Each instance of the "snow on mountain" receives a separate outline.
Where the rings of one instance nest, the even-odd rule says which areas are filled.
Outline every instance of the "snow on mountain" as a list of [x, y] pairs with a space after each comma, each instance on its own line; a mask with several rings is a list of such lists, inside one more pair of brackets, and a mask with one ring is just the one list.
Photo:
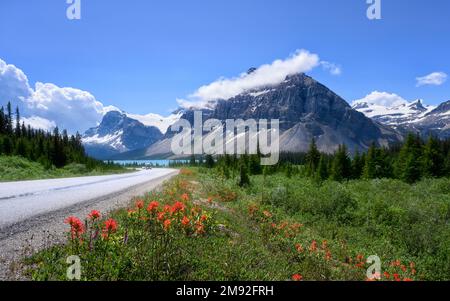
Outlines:
[[111, 147], [113, 149], [119, 152], [124, 152], [130, 150], [124, 146], [122, 140], [123, 130], [120, 130], [113, 133], [107, 134], [103, 136], [97, 133], [95, 135], [91, 136], [84, 136], [82, 140], [84, 144], [89, 145], [107, 145]]
[[130, 114], [128, 113], [126, 114], [129, 118], [137, 120], [146, 126], [152, 126], [158, 128], [161, 132], [162, 134], [166, 134], [170, 126], [177, 122], [182, 116], [183, 112], [179, 111], [181, 112], [175, 113], [167, 117], [164, 117], [160, 115], [151, 113], [146, 115]]
[[418, 100], [411, 102], [408, 101], [395, 94], [391, 94], [384, 92], [377, 92], [375, 91], [364, 98], [353, 102], [352, 104], [352, 108], [379, 122], [386, 125], [395, 126], [399, 125], [419, 122], [423, 118], [429, 113], [435, 109], [436, 107], [423, 104], [423, 100]]

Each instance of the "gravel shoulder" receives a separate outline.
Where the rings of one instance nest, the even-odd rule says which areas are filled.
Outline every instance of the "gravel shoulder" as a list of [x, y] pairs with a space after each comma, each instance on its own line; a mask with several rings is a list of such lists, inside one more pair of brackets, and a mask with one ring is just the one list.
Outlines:
[[126, 207], [134, 197], [140, 196], [152, 191], [160, 189], [162, 184], [177, 174], [177, 169], [172, 173], [150, 181], [146, 183], [137, 185], [122, 191], [90, 200], [64, 209], [30, 218], [24, 222], [2, 229], [0, 233], [0, 280], [28, 280], [21, 273], [22, 267], [20, 263], [20, 259], [38, 251], [49, 247], [53, 245], [63, 243], [66, 237], [64, 219], [68, 216], [72, 215], [81, 217], [87, 215], [91, 210], [95, 209], [105, 213], [121, 208]]

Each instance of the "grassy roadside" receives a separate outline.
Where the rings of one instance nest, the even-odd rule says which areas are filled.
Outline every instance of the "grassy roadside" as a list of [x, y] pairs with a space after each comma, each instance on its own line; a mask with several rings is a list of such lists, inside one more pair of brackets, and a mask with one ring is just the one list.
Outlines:
[[191, 168], [182, 170], [181, 174], [167, 184], [162, 192], [149, 194], [133, 201], [129, 208], [117, 211], [107, 217], [95, 218], [97, 213], [83, 221], [72, 218], [66, 246], [57, 246], [39, 253], [26, 260], [29, 267], [28, 274], [34, 280], [66, 280], [67, 267], [66, 258], [71, 255], [81, 256], [82, 280], [323, 280], [365, 280], [368, 267], [366, 260], [370, 255], [378, 255], [382, 262], [382, 280], [450, 280], [450, 239], [449, 235], [450, 203], [450, 179], [425, 180], [413, 186], [392, 180], [368, 181], [352, 181], [342, 184], [331, 182], [319, 184], [301, 177], [288, 177], [283, 174], [251, 177], [252, 186], [239, 189], [235, 178], [225, 179], [213, 170]]
[[84, 164], [70, 164], [62, 168], [54, 168], [46, 169], [41, 163], [33, 162], [21, 157], [11, 156], [0, 156], [0, 182], [42, 179], [61, 178], [83, 176], [92, 176], [110, 174], [125, 173], [130, 171], [120, 167], [114, 167], [110, 166], [106, 167], [98, 167], [93, 170], [88, 170]]

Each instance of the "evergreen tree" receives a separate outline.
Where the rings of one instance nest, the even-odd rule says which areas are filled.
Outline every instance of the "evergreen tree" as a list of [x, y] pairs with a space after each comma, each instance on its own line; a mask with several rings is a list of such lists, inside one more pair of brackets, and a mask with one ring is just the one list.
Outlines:
[[196, 164], [196, 160], [195, 155], [191, 155], [189, 164], [192, 166], [195, 166]]
[[15, 133], [16, 137], [20, 137], [21, 135], [21, 129], [20, 116], [19, 109], [20, 108], [16, 107], [16, 120]]
[[423, 161], [424, 175], [428, 177], [439, 177], [445, 174], [445, 168], [445, 159], [441, 151], [439, 141], [435, 138], [430, 136], [424, 148], [423, 155]]
[[214, 159], [212, 155], [206, 155], [205, 164], [206, 167], [211, 169], [212, 168], [214, 167], [215, 163]]
[[373, 179], [377, 178], [377, 168], [379, 168], [379, 166], [377, 166], [377, 152], [376, 148], [375, 143], [372, 143], [367, 153], [363, 170], [363, 177], [366, 179]]
[[12, 103], [8, 102], [7, 107], [6, 125], [6, 132], [8, 135], [12, 135], [13, 131], [12, 124], [12, 111], [11, 104]]
[[321, 154], [320, 158], [317, 171], [316, 174], [316, 178], [321, 181], [328, 179], [329, 175], [327, 164], [325, 157], [322, 155]]
[[354, 157], [352, 161], [352, 168], [351, 166], [352, 172], [352, 178], [356, 179], [360, 179], [361, 178], [363, 174], [363, 170], [365, 165], [365, 157], [358, 152], [360, 151], [356, 151]]
[[422, 174], [422, 145], [421, 141], [419, 137], [409, 133], [404, 144], [400, 151], [396, 164], [395, 171], [398, 178], [408, 183], [413, 183], [417, 181], [421, 178]]
[[331, 176], [333, 180], [338, 181], [349, 179], [351, 175], [351, 162], [349, 158], [347, 149], [345, 145], [340, 145], [337, 152], [336, 153], [334, 158], [332, 170], [332, 174]]
[[6, 117], [4, 113], [4, 108], [3, 105], [0, 109], [0, 135], [6, 133]]
[[315, 138], [313, 138], [309, 147], [308, 153], [306, 155], [306, 159], [307, 171], [308, 175], [313, 176], [315, 173], [318, 167], [320, 158], [320, 153], [317, 147], [316, 143]]
[[260, 163], [261, 161], [259, 156], [257, 155], [251, 155], [249, 159], [249, 170], [251, 175], [258, 175], [262, 174], [262, 168]]
[[248, 168], [244, 161], [242, 161], [240, 165], [240, 171], [239, 186], [242, 187], [246, 187], [250, 185], [250, 179], [248, 173]]

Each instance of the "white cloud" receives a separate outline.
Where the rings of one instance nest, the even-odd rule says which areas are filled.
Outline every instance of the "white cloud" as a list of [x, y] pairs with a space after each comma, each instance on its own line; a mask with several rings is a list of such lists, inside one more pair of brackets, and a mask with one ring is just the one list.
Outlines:
[[0, 104], [5, 106], [8, 101], [12, 102], [13, 107], [19, 106], [25, 121], [34, 126], [45, 129], [50, 129], [56, 125], [61, 129], [67, 129], [69, 133], [74, 133], [78, 131], [82, 133], [89, 128], [97, 125], [101, 120], [105, 113], [112, 110], [119, 110], [111, 106], [106, 107], [88, 92], [72, 88], [62, 88], [50, 83], [43, 83], [39, 82], [32, 88], [27, 77], [22, 70], [13, 65], [9, 65], [0, 59]]
[[351, 104], [354, 106], [361, 103], [367, 103], [373, 105], [377, 105], [387, 107], [395, 107], [401, 105], [408, 104], [409, 102], [400, 96], [394, 93], [382, 92], [377, 91], [373, 91], [373, 92], [369, 94], [363, 98], [358, 100], [356, 100]]
[[32, 90], [29, 85], [27, 76], [19, 69], [16, 66], [7, 64], [2, 60], [0, 58], [0, 104], [3, 105], [10, 101], [14, 108], [15, 107], [23, 102], [27, 98], [32, 94]]
[[321, 61], [320, 64], [321, 64], [323, 69], [328, 71], [333, 75], [340, 75], [342, 74], [342, 70], [341, 66], [335, 64], [327, 61]]
[[28, 117], [22, 118], [22, 120], [25, 124], [26, 125], [30, 125], [32, 128], [37, 129], [41, 129], [46, 131], [50, 131], [54, 129], [56, 127], [56, 123], [47, 119], [36, 116], [30, 116], [32, 117]]
[[[313, 54], [306, 50], [297, 50], [294, 54], [284, 60], [276, 60], [270, 64], [266, 64], [261, 66], [251, 73], [244, 73], [237, 77], [229, 79], [222, 78], [210, 84], [201, 87], [186, 99], [177, 99], [178, 103], [184, 108], [188, 108], [192, 107], [197, 108], [207, 107], [216, 100], [222, 99], [226, 100], [245, 92], [264, 87], [278, 84], [285, 80], [287, 76], [302, 72], [307, 72], [321, 64], [318, 54]], [[334, 72], [339, 72], [334, 67]]]
[[434, 85], [438, 86], [443, 84], [446, 80], [447, 78], [447, 74], [443, 72], [434, 72], [432, 73], [422, 77], [418, 77], [416, 78], [417, 82], [417, 87], [423, 86], [426, 85]]

